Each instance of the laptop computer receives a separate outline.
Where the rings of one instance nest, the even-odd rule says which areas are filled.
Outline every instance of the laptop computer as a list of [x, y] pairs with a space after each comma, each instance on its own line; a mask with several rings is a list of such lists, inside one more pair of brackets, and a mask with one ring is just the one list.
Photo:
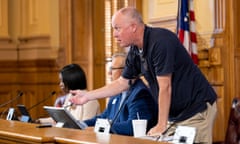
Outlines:
[[17, 105], [19, 112], [20, 110], [21, 116], [20, 121], [25, 122], [33, 122], [31, 117], [26, 107], [24, 106], [26, 105], [19, 104]]
[[57, 123], [56, 126], [57, 127], [71, 128], [78, 129], [85, 129], [87, 126], [84, 122], [76, 120], [68, 110], [67, 110], [63, 107], [44, 106], [43, 108], [44, 108], [53, 119]]

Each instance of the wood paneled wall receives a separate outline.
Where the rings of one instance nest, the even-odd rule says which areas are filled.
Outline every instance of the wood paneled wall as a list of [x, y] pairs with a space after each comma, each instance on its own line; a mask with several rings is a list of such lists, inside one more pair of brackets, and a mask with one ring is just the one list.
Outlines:
[[44, 116], [46, 116], [46, 114], [42, 107], [44, 105], [53, 105], [54, 100], [60, 93], [58, 83], [58, 72], [59, 68], [57, 64], [58, 51], [59, 47], [58, 24], [59, 26], [58, 17], [58, 0], [44, 1], [30, 1], [20, 0], [16, 1], [12, 0], [0, 0], [0, 7], [1, 11], [0, 16], [0, 58], [0, 103], [2, 104], [15, 98], [18, 91], [23, 91], [23, 96], [9, 104], [2, 107], [0, 113], [3, 113], [2, 117], [3, 119], [9, 107], [13, 107], [16, 108], [16, 104], [23, 104], [28, 108], [29, 108], [50, 96], [52, 91], [56, 91], [56, 95], [52, 96], [45, 102], [38, 105], [30, 110], [30, 113], [34, 119]]
[[[83, 68], [87, 76], [88, 88], [90, 90], [98, 88], [105, 84], [105, 53], [104, 22], [105, 24], [104, 17], [104, 8], [105, 0], [72, 0], [73, 1], [66, 0], [60, 0], [60, 7], [60, 41], [62, 50], [65, 57], [65, 63], [76, 63], [80, 64]], [[105, 100], [99, 100], [101, 107], [102, 111], [105, 107]]]
[[[16, 115], [20, 114], [19, 113], [16, 107], [17, 104], [22, 104], [29, 108], [41, 101], [49, 97], [49, 99], [33, 108], [29, 111], [34, 120], [35, 119], [41, 117], [47, 116], [46, 112], [42, 108], [43, 105], [53, 105], [54, 101], [57, 96], [61, 94], [58, 84], [58, 69], [55, 61], [51, 60], [38, 60], [34, 61], [1, 61], [0, 64], [1, 69], [0, 70], [0, 92], [1, 96], [0, 103], [2, 104], [13, 99], [17, 97], [19, 91], [23, 92], [23, 95], [19, 98], [15, 100], [7, 105], [1, 108], [1, 113], [4, 112], [1, 118], [5, 118], [8, 108], [14, 107], [16, 111]], [[57, 93], [51, 97], [48, 96], [54, 91]]]

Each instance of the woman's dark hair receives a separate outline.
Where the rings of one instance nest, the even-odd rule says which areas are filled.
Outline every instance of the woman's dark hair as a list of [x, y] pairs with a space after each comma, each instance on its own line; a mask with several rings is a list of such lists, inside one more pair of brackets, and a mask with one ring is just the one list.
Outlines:
[[82, 90], [87, 88], [87, 83], [85, 74], [82, 68], [77, 64], [71, 64], [64, 66], [60, 71], [60, 72], [62, 76], [62, 80], [64, 84], [64, 85], [67, 89], [72, 90], [80, 89]]

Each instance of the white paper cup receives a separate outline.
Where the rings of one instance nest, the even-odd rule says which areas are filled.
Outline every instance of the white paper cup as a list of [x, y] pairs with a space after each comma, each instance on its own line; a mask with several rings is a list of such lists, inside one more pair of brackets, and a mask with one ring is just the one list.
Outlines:
[[145, 136], [146, 135], [147, 121], [148, 120], [140, 119], [135, 119], [137, 120], [132, 120], [132, 124], [133, 128], [134, 137], [138, 137]]

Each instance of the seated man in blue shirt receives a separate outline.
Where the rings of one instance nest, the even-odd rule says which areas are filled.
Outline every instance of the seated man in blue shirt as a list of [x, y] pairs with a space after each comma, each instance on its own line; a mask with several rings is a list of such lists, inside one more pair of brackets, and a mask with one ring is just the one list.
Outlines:
[[[136, 80], [131, 82], [131, 85], [129, 90], [121, 93], [121, 94], [111, 97], [108, 103], [107, 107], [103, 113], [88, 120], [83, 121], [89, 126], [94, 126], [96, 122], [97, 118], [102, 118], [110, 120], [112, 124], [111, 123], [110, 133], [112, 133], [124, 135], [128, 135], [132, 136], [133, 134], [132, 121], [133, 119], [137, 119], [139, 114], [140, 119], [147, 119], [147, 131], [155, 125], [157, 121], [158, 107], [157, 103], [154, 101], [149, 90], [140, 78]], [[114, 80], [120, 77], [123, 69], [125, 65], [125, 61], [126, 55], [123, 53], [116, 53], [112, 58], [112, 65], [110, 69], [109, 73], [111, 76], [112, 80]]]

